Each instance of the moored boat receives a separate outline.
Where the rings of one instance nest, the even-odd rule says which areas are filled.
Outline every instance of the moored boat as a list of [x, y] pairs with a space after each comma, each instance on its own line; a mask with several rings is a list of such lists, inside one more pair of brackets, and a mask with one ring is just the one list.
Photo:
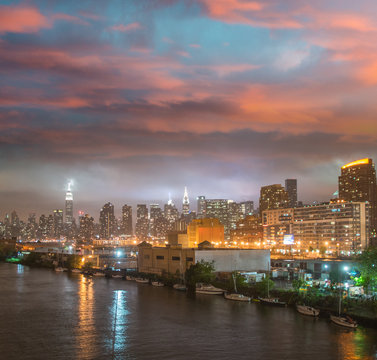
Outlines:
[[105, 275], [105, 273], [101, 272], [97, 272], [93, 273], [93, 276], [100, 277], [104, 277]]
[[112, 278], [117, 278], [115, 279], [119, 278], [121, 278], [119, 279], [123, 278], [123, 276], [119, 274], [114, 274], [116, 275], [112, 275]]
[[296, 305], [296, 308], [298, 312], [304, 315], [312, 316], [314, 317], [318, 316], [320, 312], [319, 310], [309, 306], [303, 305]]
[[136, 278], [136, 282], [141, 283], [149, 283], [149, 279], [140, 278]]
[[57, 272], [63, 272], [64, 270], [64, 268], [60, 267], [56, 267], [54, 270]]
[[357, 328], [358, 325], [357, 322], [352, 319], [348, 316], [338, 316], [330, 315], [330, 320], [334, 323], [341, 326], [349, 328]]
[[252, 299], [251, 298], [243, 295], [242, 294], [234, 293], [225, 293], [224, 296], [226, 299], [235, 301], [248, 302]]
[[217, 288], [212, 285], [206, 285], [200, 284], [202, 285], [197, 286], [196, 291], [197, 294], [217, 295], [221, 295], [224, 294], [225, 290], [218, 288]]
[[278, 306], [282, 306], [282, 307], [287, 305], [286, 302], [281, 301], [280, 302], [278, 298], [269, 298], [271, 297], [264, 298], [258, 297], [259, 301], [263, 304], [270, 305]]
[[81, 271], [82, 270], [78, 269], [75, 268], [70, 271], [73, 273], [81, 273]]
[[183, 284], [174, 284], [173, 287], [175, 290], [182, 291], [186, 291], [187, 289], [185, 285]]
[[131, 281], [135, 281], [136, 279], [134, 277], [130, 276], [127, 275], [126, 278], [126, 280]]
[[153, 280], [152, 285], [156, 287], [161, 287], [165, 286], [164, 283], [158, 281], [154, 281]]

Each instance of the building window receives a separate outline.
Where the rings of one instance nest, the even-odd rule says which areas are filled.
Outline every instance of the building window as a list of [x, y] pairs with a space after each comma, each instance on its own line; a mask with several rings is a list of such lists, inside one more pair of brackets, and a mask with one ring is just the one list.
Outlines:
[[186, 261], [193, 261], [193, 257], [186, 257]]
[[172, 260], [177, 261], [181, 260], [180, 259], [180, 257], [178, 256], [172, 256]]
[[150, 259], [150, 255], [144, 255], [144, 259]]
[[157, 260], [164, 260], [164, 256], [158, 255], [156, 257]]

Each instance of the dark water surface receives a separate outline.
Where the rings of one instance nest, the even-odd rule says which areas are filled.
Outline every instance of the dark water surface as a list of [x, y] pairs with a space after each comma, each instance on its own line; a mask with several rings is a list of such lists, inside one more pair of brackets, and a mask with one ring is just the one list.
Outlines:
[[377, 330], [361, 328], [355, 331], [340, 328], [324, 319], [315, 319], [304, 317], [291, 309], [267, 307], [254, 303], [242, 303], [227, 301], [219, 296], [198, 295], [196, 300], [187, 298], [185, 294], [169, 288], [159, 288], [118, 279], [88, 278], [81, 275], [70, 275], [43, 269], [34, 269], [17, 265], [0, 263], [0, 360], [26, 359], [207, 359], [320, 359], [377, 359]]

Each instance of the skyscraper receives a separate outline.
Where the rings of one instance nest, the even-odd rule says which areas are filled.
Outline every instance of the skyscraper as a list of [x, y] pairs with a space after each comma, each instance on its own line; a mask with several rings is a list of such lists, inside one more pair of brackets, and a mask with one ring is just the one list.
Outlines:
[[197, 199], [197, 217], [200, 218], [205, 218], [206, 216], [206, 203], [205, 196], [198, 196]]
[[253, 215], [254, 213], [254, 202], [252, 201], [243, 201], [245, 202], [241, 202], [240, 205], [241, 211], [244, 218], [247, 216]]
[[145, 239], [148, 237], [149, 222], [148, 215], [148, 210], [147, 205], [143, 204], [137, 204], [137, 216], [135, 232], [137, 237], [140, 239], [138, 240]]
[[93, 237], [94, 235], [94, 218], [89, 215], [90, 214], [86, 214], [81, 216], [80, 215], [80, 219], [79, 228], [80, 226], [79, 234], [81, 241], [88, 244]]
[[101, 238], [106, 239], [110, 239], [110, 238], [114, 233], [115, 222], [114, 209], [114, 205], [109, 202], [103, 206], [103, 207], [100, 212], [100, 234]]
[[188, 193], [187, 191], [187, 187], [185, 187], [184, 190], [183, 202], [182, 209], [182, 214], [184, 215], [188, 215], [190, 210], [189, 199]]
[[63, 233], [63, 210], [61, 209], [55, 209], [53, 212], [54, 231], [54, 236], [55, 238], [59, 238]]
[[261, 215], [264, 210], [266, 210], [281, 208], [286, 208], [288, 204], [288, 194], [284, 188], [279, 184], [273, 184], [275, 185], [262, 186], [260, 191], [259, 212]]
[[375, 167], [371, 158], [364, 158], [344, 165], [341, 169], [341, 176], [339, 176], [339, 199], [351, 202], [362, 202], [369, 201], [369, 219], [371, 236], [375, 238], [377, 229], [377, 187]]
[[71, 189], [72, 182], [70, 181], [68, 184], [67, 190], [65, 198], [65, 223], [68, 225], [72, 225], [73, 219], [73, 195]]
[[125, 204], [122, 208], [122, 227], [121, 225], [122, 233], [125, 235], [131, 235], [133, 234], [132, 219], [132, 207]]
[[285, 189], [288, 194], [288, 207], [292, 207], [292, 208], [297, 206], [297, 179], [286, 179], [285, 182]]

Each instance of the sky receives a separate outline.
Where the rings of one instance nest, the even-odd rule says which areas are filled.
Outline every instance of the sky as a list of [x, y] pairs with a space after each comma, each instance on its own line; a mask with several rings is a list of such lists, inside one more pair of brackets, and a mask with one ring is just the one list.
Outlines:
[[191, 202], [195, 209], [196, 196], [258, 202], [260, 186], [281, 183], [287, 178], [298, 178], [298, 198], [305, 202], [328, 201], [336, 190], [341, 165], [366, 156], [377, 161], [377, 1], [334, 0], [330, 1], [274, 0], [254, 1], [232, 0], [168, 0], [88, 1], [28, 0], [24, 1], [0, 1], [0, 218], [15, 209], [22, 217], [32, 212], [49, 214], [56, 208], [63, 208], [66, 185], [72, 178], [75, 210], [89, 213], [97, 219], [102, 205], [110, 200], [119, 214], [122, 204], [151, 203], [166, 204], [170, 192], [175, 204], [181, 205], [184, 187], [188, 187]]

